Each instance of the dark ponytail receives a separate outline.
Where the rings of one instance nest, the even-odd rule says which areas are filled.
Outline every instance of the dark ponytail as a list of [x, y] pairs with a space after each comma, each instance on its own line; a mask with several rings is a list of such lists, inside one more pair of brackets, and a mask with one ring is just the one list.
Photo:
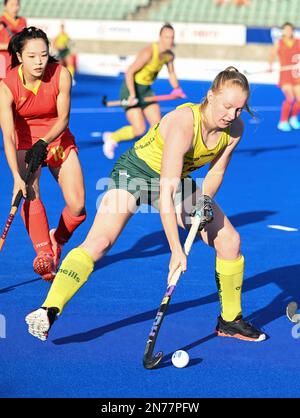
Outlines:
[[[25, 28], [20, 32], [14, 35], [11, 39], [8, 46], [8, 51], [11, 57], [11, 68], [13, 68], [20, 64], [19, 59], [18, 61], [17, 53], [21, 54], [27, 41], [34, 39], [43, 39], [49, 51], [49, 41], [45, 32], [42, 30], [32, 26], [31, 27]], [[58, 62], [53, 56], [49, 55], [48, 63]]]

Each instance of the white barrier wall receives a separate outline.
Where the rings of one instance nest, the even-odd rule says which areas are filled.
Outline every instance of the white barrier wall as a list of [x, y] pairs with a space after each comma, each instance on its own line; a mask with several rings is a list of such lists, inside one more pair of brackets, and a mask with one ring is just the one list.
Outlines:
[[[92, 40], [115, 41], [130, 41], [151, 42], [158, 37], [159, 31], [164, 22], [125, 21], [110, 21], [88, 20], [66, 20], [62, 21], [57, 19], [37, 19], [29, 18], [27, 24], [39, 27], [45, 31], [52, 40], [59, 32], [61, 23], [65, 23], [65, 30], [73, 40]], [[241, 25], [204, 24], [186, 23], [174, 23], [174, 27], [176, 34], [176, 43], [224, 45], [244, 45], [246, 42], [246, 27]]]
[[[197, 59], [175, 58], [175, 67], [176, 73], [179, 79], [194, 80], [206, 80], [210, 81], [221, 71], [227, 67], [232, 65], [236, 67], [245, 74], [250, 82], [256, 83], [277, 84], [279, 75], [277, 70], [271, 73], [266, 72], [268, 66], [267, 62], [247, 61], [237, 61], [205, 60]], [[133, 60], [135, 56], [120, 57], [116, 55], [84, 54], [78, 54], [77, 65], [77, 71], [83, 74], [107, 76], [117, 76], [125, 71], [128, 66]], [[159, 78], [168, 78], [167, 68], [165, 66], [159, 74]], [[273, 68], [278, 68], [277, 63]]]

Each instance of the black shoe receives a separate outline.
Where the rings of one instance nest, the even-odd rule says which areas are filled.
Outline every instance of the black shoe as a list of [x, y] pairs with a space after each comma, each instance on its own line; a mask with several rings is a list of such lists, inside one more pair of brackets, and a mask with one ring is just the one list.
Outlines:
[[248, 341], [260, 342], [266, 339], [266, 335], [262, 332], [254, 327], [249, 323], [248, 323], [242, 319], [242, 316], [237, 317], [234, 321], [227, 322], [219, 315], [216, 330], [218, 336], [235, 338]]
[[28, 325], [28, 332], [32, 335], [44, 341], [48, 339], [48, 333], [52, 325], [57, 318], [59, 313], [59, 309], [55, 307], [46, 308], [42, 307], [31, 312], [26, 316], [25, 321]]

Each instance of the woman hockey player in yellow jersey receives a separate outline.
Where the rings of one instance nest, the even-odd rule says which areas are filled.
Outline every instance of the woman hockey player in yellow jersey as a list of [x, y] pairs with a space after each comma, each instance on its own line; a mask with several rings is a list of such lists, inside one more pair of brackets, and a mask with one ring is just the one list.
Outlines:
[[[240, 251], [240, 236], [214, 199], [221, 184], [232, 154], [243, 134], [243, 123], [239, 116], [245, 107], [248, 111], [249, 87], [246, 77], [231, 66], [217, 75], [203, 102], [199, 104], [186, 103], [163, 117], [160, 123], [153, 126], [145, 136], [135, 143], [134, 147], [125, 152], [116, 163], [111, 174], [111, 183], [101, 202], [93, 224], [84, 242], [78, 247], [69, 252], [62, 264], [42, 307], [30, 313], [26, 318], [31, 334], [43, 340], [47, 338], [48, 332], [56, 317], [62, 313], [64, 307], [87, 280], [94, 268], [94, 263], [103, 257], [113, 245], [128, 221], [141, 203], [148, 203], [158, 208], [171, 252], [168, 281], [180, 266], [183, 272], [187, 270], [187, 259], [179, 239], [178, 225], [187, 229], [192, 222], [191, 218], [195, 204], [201, 217], [201, 223], [204, 228], [199, 233], [200, 238], [216, 250], [216, 277], [221, 303], [221, 313], [218, 318], [216, 331], [218, 336], [226, 336], [251, 341], [263, 341], [266, 335], [242, 319], [241, 294], [244, 271], [244, 258]], [[200, 189], [188, 174], [209, 163], [210, 166]]]
[[174, 69], [174, 55], [172, 51], [174, 44], [174, 28], [169, 24], [165, 24], [160, 31], [159, 41], [144, 48], [137, 56], [135, 60], [128, 68], [125, 75], [125, 79], [122, 84], [120, 94], [121, 100], [128, 100], [128, 106], [124, 107], [129, 125], [123, 127], [114, 132], [104, 132], [103, 137], [103, 151], [105, 156], [110, 159], [114, 159], [115, 149], [119, 142], [133, 139], [144, 134], [146, 127], [146, 119], [151, 127], [161, 120], [160, 106], [154, 102], [149, 103], [142, 101], [146, 97], [153, 96], [154, 93], [151, 87], [162, 67], [166, 64], [169, 72], [169, 81], [174, 90], [170, 93], [182, 97], [186, 97], [180, 87]]
[[68, 34], [66, 33], [64, 24], [61, 24], [59, 33], [54, 40], [54, 46], [57, 51], [57, 57], [59, 61], [62, 65], [66, 66], [70, 73], [72, 77], [73, 81], [73, 85], [75, 84], [74, 80], [75, 72], [74, 56], [71, 52], [70, 46], [71, 47], [72, 42]]

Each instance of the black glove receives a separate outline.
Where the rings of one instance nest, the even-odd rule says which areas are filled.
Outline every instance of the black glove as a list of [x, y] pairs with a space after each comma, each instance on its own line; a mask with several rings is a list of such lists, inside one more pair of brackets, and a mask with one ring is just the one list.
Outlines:
[[48, 153], [47, 149], [48, 143], [46, 142], [42, 139], [41, 139], [33, 145], [26, 153], [25, 158], [25, 162], [28, 164], [32, 163], [31, 164], [31, 170], [29, 170], [33, 173], [40, 167], [46, 158]]
[[190, 216], [198, 216], [200, 217], [200, 221], [199, 230], [201, 230], [209, 223], [214, 219], [214, 215], [212, 207], [213, 202], [211, 198], [210, 197], [206, 195], [202, 195], [198, 201], [195, 207], [193, 207], [192, 212], [191, 210]]

